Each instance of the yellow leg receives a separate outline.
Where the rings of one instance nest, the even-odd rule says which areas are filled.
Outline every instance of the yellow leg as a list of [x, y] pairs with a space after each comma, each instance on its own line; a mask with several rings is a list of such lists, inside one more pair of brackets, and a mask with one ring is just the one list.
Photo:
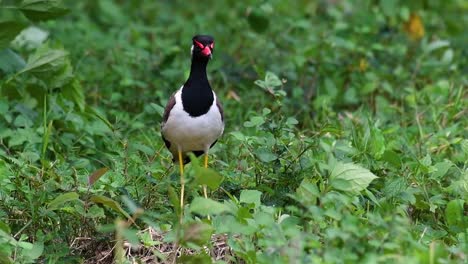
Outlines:
[[[209, 154], [205, 153], [204, 160], [204, 167], [207, 168], [208, 168], [208, 155]], [[207, 186], [205, 185], [203, 185], [203, 189], [204, 197], [207, 198], [208, 198], [207, 193]]]
[[179, 149], [178, 151], [178, 155], [180, 170], [180, 182], [181, 186], [180, 197], [181, 217], [182, 220], [182, 217], [184, 209], [184, 193], [185, 189], [184, 170], [184, 165], [182, 155], [182, 153]]
[[[204, 167], [207, 168], [208, 168], [208, 153], [205, 153], [204, 160]], [[204, 197], [207, 198], [208, 198], [207, 193], [207, 186], [205, 185], [203, 185], [203, 189]], [[209, 220], [211, 219], [209, 214], [207, 217], [208, 221]]]

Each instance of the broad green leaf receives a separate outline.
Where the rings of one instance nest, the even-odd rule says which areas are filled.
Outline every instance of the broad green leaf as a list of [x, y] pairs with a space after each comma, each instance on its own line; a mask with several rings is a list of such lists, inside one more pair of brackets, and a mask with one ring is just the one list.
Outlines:
[[46, 73], [59, 70], [64, 66], [66, 57], [69, 56], [67, 52], [63, 50], [59, 50], [43, 48], [37, 52], [29, 59], [25, 68], [21, 70], [18, 74], [29, 72], [36, 73]]
[[16, 21], [0, 21], [0, 50], [1, 50], [9, 46], [10, 44], [15, 38], [26, 26], [26, 24]]
[[43, 242], [38, 242], [34, 243], [31, 249], [27, 251], [26, 250], [26, 254], [31, 260], [35, 260], [41, 256], [44, 250], [44, 246]]
[[448, 47], [450, 44], [450, 42], [445, 40], [436, 40], [432, 42], [424, 48], [424, 52], [429, 53], [436, 50], [441, 48]]
[[16, 53], [10, 49], [5, 49], [0, 51], [0, 72], [7, 73], [14, 73], [20, 70], [25, 67], [26, 63], [21, 56], [20, 56]]
[[314, 205], [316, 204], [316, 200], [320, 195], [318, 188], [316, 184], [307, 179], [303, 179], [301, 183], [297, 189], [296, 188], [296, 193], [295, 198], [305, 205]]
[[401, 165], [401, 161], [400, 156], [399, 154], [392, 150], [388, 150], [388, 148], [382, 155], [380, 159], [389, 163], [393, 166], [398, 167]]
[[262, 225], [268, 228], [269, 227], [273, 227], [275, 224], [275, 216], [274, 216], [270, 213], [262, 212], [264, 211], [258, 211], [260, 212], [256, 212], [253, 218], [254, 218], [255, 223], [258, 225]]
[[7, 224], [2, 221], [0, 221], [0, 230], [4, 231], [4, 232], [9, 234], [11, 232], [10, 228]]
[[223, 178], [219, 173], [214, 170], [209, 168], [199, 167], [195, 169], [195, 179], [198, 184], [208, 186], [210, 189], [215, 190], [218, 188], [223, 180]]
[[52, 19], [65, 15], [69, 11], [64, 5], [61, 0], [23, 0], [18, 9], [23, 12], [26, 17], [34, 21], [38, 21]]
[[89, 185], [93, 185], [96, 181], [108, 171], [108, 168], [104, 167], [102, 168], [101, 168], [92, 173], [88, 178], [88, 183]]
[[431, 177], [435, 179], [439, 179], [446, 175], [446, 174], [448, 171], [453, 165], [453, 163], [447, 160], [434, 164], [434, 166], [433, 166], [435, 170], [436, 171], [432, 172]]
[[21, 248], [27, 250], [31, 250], [33, 248], [33, 244], [29, 242], [24, 241], [20, 241], [16, 244]]
[[279, 86], [283, 85], [282, 84], [282, 82], [278, 76], [272, 72], [268, 71], [266, 74], [265, 79], [265, 83], [269, 88]]
[[244, 141], [245, 139], [245, 137], [243, 133], [239, 131], [236, 131], [229, 133], [235, 138], [240, 141]]
[[75, 192], [70, 192], [60, 195], [53, 200], [49, 203], [48, 208], [50, 210], [54, 210], [59, 209], [59, 205], [60, 206], [67, 202], [71, 201], [75, 201], [79, 200], [79, 195]]
[[265, 148], [261, 148], [255, 151], [256, 156], [261, 160], [261, 161], [266, 163], [271, 162], [277, 159], [278, 158], [276, 154], [272, 153], [269, 149]]
[[446, 207], [445, 212], [446, 223], [450, 226], [458, 226], [462, 227], [463, 220], [464, 216], [464, 201], [461, 199], [456, 199], [449, 202], [448, 202]]
[[87, 217], [94, 218], [103, 218], [105, 217], [105, 213], [103, 208], [102, 208], [97, 205], [92, 205], [88, 210], [88, 212], [86, 214]]
[[288, 117], [286, 121], [286, 124], [290, 126], [294, 126], [298, 124], [299, 123], [297, 119], [293, 117]]
[[93, 195], [90, 199], [92, 202], [96, 203], [101, 204], [123, 215], [128, 219], [131, 219], [130, 215], [125, 211], [122, 208], [119, 203], [112, 199], [108, 197], [100, 195]]
[[331, 184], [334, 188], [339, 190], [356, 194], [367, 188], [371, 181], [378, 177], [368, 170], [357, 165], [352, 163], [344, 163], [338, 162], [333, 169], [330, 174]]
[[247, 127], [257, 127], [261, 125], [265, 122], [264, 118], [261, 116], [252, 116], [249, 121], [244, 122], [244, 126]]
[[190, 206], [190, 212], [196, 213], [202, 215], [210, 215], [219, 214], [223, 212], [228, 211], [229, 208], [224, 204], [210, 199], [200, 197], [196, 197], [192, 202]]
[[239, 201], [242, 203], [251, 203], [255, 204], [255, 207], [259, 207], [261, 203], [261, 197], [262, 193], [260, 191], [256, 190], [242, 190], [240, 196]]

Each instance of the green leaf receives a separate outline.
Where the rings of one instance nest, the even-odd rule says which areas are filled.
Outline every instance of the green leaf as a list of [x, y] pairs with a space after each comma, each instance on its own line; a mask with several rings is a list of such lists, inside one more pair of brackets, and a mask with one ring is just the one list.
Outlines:
[[464, 206], [464, 200], [460, 199], [456, 199], [449, 202], [448, 201], [445, 211], [445, 216], [447, 225], [452, 226], [458, 226], [462, 227], [464, 214], [463, 216]]
[[208, 186], [210, 189], [215, 190], [218, 188], [223, 180], [223, 178], [219, 173], [214, 170], [209, 168], [199, 167], [195, 169], [195, 180], [197, 184], [204, 185]]
[[239, 131], [234, 131], [230, 133], [233, 137], [240, 141], [245, 141], [245, 137], [243, 133]]
[[67, 202], [71, 201], [75, 201], [79, 200], [79, 195], [75, 192], [70, 192], [60, 195], [53, 200], [49, 203], [48, 208], [50, 210], [54, 210], [59, 208], [59, 206], [60, 206]]
[[93, 185], [96, 181], [108, 171], [108, 168], [104, 167], [102, 168], [101, 168], [92, 173], [88, 178], [88, 183], [89, 185]]
[[88, 210], [86, 216], [90, 218], [103, 218], [105, 217], [105, 213], [103, 208], [102, 208], [97, 205], [92, 205]]
[[448, 47], [450, 44], [450, 42], [445, 40], [435, 40], [428, 45], [424, 47], [424, 51], [425, 53], [429, 53], [436, 50], [441, 48]]
[[52, 19], [65, 15], [69, 11], [63, 4], [61, 0], [23, 0], [18, 9], [23, 12], [26, 17], [34, 21], [38, 21]]
[[242, 203], [246, 203], [250, 204], [251, 203], [255, 204], [255, 206], [256, 208], [260, 206], [261, 202], [261, 197], [262, 193], [260, 191], [256, 190], [242, 190], [240, 196], [239, 201]]
[[390, 150], [386, 150], [382, 155], [380, 159], [389, 163], [393, 166], [398, 167], [402, 164], [401, 163], [400, 155], [394, 151]]
[[269, 88], [279, 86], [283, 85], [282, 84], [282, 82], [278, 76], [272, 72], [268, 71], [267, 72], [265, 78], [265, 83]]
[[123, 215], [128, 219], [130, 219], [131, 218], [129, 214], [125, 211], [122, 208], [119, 203], [112, 199], [108, 197], [100, 195], [93, 195], [89, 200], [95, 203], [101, 204]]
[[296, 190], [296, 194], [295, 196], [297, 200], [298, 200], [305, 205], [315, 205], [317, 199], [320, 195], [318, 188], [316, 184], [307, 179], [303, 179], [301, 183], [297, 189]]
[[20, 74], [28, 72], [37, 73], [42, 73], [46, 72], [55, 71], [62, 67], [63, 67], [65, 58], [69, 55], [66, 51], [62, 50], [49, 49], [45, 47], [40, 49], [29, 59], [27, 64], [25, 68], [17, 73]]
[[5, 232], [5, 233], [9, 234], [11, 231], [10, 227], [5, 223], [2, 221], [0, 221], [0, 230]]
[[41, 256], [44, 250], [44, 246], [43, 242], [37, 242], [33, 244], [31, 249], [26, 251], [25, 254], [26, 252], [25, 256], [26, 254], [31, 260], [35, 260]]
[[445, 176], [448, 171], [453, 165], [453, 163], [448, 160], [444, 160], [446, 161], [439, 162], [435, 164], [434, 165], [435, 170], [436, 171], [432, 172], [431, 178], [438, 179], [443, 178], [441, 177]]
[[257, 127], [265, 123], [265, 119], [261, 116], [254, 116], [252, 117], [251, 117], [250, 121], [248, 121], [244, 122], [244, 126], [247, 127]]
[[26, 24], [16, 21], [0, 21], [0, 50], [5, 48], [9, 46], [10, 44], [15, 38], [26, 26]]
[[228, 211], [229, 209], [226, 205], [219, 202], [215, 201], [214, 200], [200, 197], [196, 197], [192, 202], [190, 206], [190, 212], [196, 213], [202, 215], [212, 215], [219, 214], [223, 212]]
[[[85, 110], [85, 97], [84, 93], [83, 88], [80, 83], [77, 79], [74, 79], [69, 83], [62, 89], [62, 93], [64, 97], [72, 101], [77, 105], [79, 110], [82, 112]], [[63, 77], [62, 82], [67, 82], [68, 80], [69, 75], [65, 74]], [[61, 86], [57, 83], [52, 85], [54, 86]]]
[[376, 128], [377, 127], [372, 127], [370, 132], [371, 136], [370, 149], [373, 155], [376, 159], [380, 159], [386, 150], [385, 139], [380, 129]]
[[14, 73], [20, 70], [25, 67], [26, 63], [21, 56], [20, 56], [16, 53], [10, 49], [5, 49], [0, 51], [0, 71], [4, 73]]
[[266, 163], [271, 162], [277, 159], [278, 157], [276, 154], [272, 153], [269, 149], [265, 148], [261, 148], [255, 151], [256, 156], [261, 160], [261, 161]]
[[371, 181], [378, 177], [368, 170], [357, 165], [352, 163], [344, 163], [338, 162], [333, 169], [330, 174], [331, 184], [335, 189], [356, 194], [367, 188]]

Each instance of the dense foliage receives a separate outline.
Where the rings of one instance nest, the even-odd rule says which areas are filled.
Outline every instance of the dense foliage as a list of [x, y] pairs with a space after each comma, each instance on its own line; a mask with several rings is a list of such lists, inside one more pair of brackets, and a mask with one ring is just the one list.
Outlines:
[[[0, 1], [0, 263], [82, 263], [148, 261], [172, 262], [181, 246], [179, 262], [186, 263], [409, 263], [461, 263], [467, 261], [468, 127], [467, 117], [468, 51], [468, 3], [462, 0], [302, 1], [129, 1], [111, 0], [62, 2], [57, 0]], [[160, 137], [159, 125], [166, 100], [183, 82], [188, 74], [190, 39], [195, 33], [210, 33], [216, 38], [214, 57], [208, 68], [211, 83], [225, 106], [226, 133], [210, 153], [210, 169], [201, 168], [195, 159], [187, 166], [188, 190], [186, 207], [180, 210], [178, 171]], [[200, 184], [206, 184], [211, 188], [210, 199], [202, 198]], [[227, 246], [220, 252], [219, 240]]]

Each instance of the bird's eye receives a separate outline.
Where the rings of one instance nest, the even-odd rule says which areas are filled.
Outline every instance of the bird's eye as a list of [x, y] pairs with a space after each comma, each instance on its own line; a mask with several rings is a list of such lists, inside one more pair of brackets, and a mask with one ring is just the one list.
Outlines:
[[194, 43], [201, 49], [204, 49], [204, 45], [201, 43], [195, 40], [194, 39]]

